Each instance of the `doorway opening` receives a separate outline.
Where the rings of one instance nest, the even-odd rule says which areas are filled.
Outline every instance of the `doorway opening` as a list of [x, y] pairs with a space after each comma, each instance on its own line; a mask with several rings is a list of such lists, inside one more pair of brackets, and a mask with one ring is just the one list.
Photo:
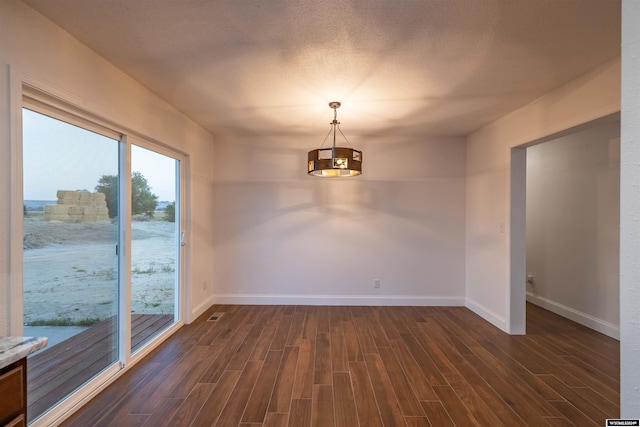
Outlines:
[[511, 323], [521, 322], [526, 328], [526, 303], [533, 304], [619, 340], [619, 223], [620, 117], [618, 113], [591, 122], [512, 149], [511, 227]]

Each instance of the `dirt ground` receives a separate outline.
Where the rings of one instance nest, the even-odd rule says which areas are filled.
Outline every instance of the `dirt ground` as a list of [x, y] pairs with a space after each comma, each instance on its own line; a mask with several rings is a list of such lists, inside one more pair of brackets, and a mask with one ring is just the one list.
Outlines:
[[[24, 255], [24, 302], [25, 324], [38, 320], [69, 318], [75, 321], [94, 318], [103, 319], [116, 314], [118, 297], [118, 272], [116, 252], [117, 224], [110, 222], [81, 222], [75, 223], [42, 221], [42, 215], [30, 214], [25, 218]], [[175, 258], [175, 224], [163, 221], [132, 221], [131, 287], [132, 297], [132, 313], [165, 314], [174, 312]]]

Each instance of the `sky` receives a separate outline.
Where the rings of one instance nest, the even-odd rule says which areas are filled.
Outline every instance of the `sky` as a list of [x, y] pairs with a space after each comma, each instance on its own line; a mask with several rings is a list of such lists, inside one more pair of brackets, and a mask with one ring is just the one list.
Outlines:
[[[85, 190], [94, 191], [100, 177], [104, 175], [116, 175], [118, 171], [118, 141], [25, 109], [23, 113], [23, 166], [24, 200], [57, 200], [57, 190]], [[175, 201], [175, 159], [132, 145], [132, 171], [139, 171], [147, 180], [153, 193], [157, 195], [159, 201]]]

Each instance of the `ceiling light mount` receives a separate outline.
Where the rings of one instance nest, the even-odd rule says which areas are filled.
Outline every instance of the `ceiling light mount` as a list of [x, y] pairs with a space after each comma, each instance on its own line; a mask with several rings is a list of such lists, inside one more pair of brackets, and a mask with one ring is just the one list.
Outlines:
[[330, 102], [328, 106], [334, 110], [334, 120], [330, 122], [331, 128], [325, 139], [333, 132], [333, 145], [329, 148], [320, 148], [308, 152], [308, 175], [324, 177], [341, 177], [356, 176], [362, 174], [362, 152], [353, 148], [341, 147], [336, 147], [336, 133], [338, 130], [350, 146], [351, 145], [345, 136], [339, 128], [340, 122], [337, 121], [337, 109], [341, 106], [341, 102]]

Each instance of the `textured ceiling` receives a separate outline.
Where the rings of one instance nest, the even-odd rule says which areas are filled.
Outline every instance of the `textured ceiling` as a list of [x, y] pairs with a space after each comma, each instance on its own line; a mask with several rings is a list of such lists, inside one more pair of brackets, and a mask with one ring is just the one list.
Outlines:
[[332, 113], [326, 103], [336, 100], [344, 103], [337, 115], [347, 136], [465, 135], [620, 54], [620, 0], [276, 0], [262, 1], [252, 0], [24, 0], [26, 2], [214, 134], [239, 134], [279, 136], [300, 135], [325, 135]]

